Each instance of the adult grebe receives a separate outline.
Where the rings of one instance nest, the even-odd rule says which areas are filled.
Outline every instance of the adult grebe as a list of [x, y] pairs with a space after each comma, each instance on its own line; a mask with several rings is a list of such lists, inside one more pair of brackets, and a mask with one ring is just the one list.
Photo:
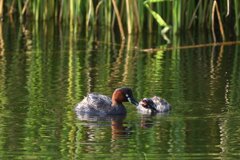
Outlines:
[[80, 103], [78, 103], [75, 109], [75, 111], [79, 114], [86, 113], [96, 115], [109, 115], [126, 114], [126, 109], [122, 103], [123, 102], [129, 102], [137, 106], [138, 104], [138, 102], [134, 99], [132, 91], [130, 88], [122, 87], [124, 88], [119, 88], [114, 91], [112, 95], [112, 99], [104, 95], [99, 94], [95, 93], [91, 93], [86, 96]]
[[165, 99], [155, 96], [151, 98], [144, 98], [140, 101], [138, 106], [137, 107], [138, 110], [145, 113], [161, 113], [170, 111], [172, 107], [171, 106]]

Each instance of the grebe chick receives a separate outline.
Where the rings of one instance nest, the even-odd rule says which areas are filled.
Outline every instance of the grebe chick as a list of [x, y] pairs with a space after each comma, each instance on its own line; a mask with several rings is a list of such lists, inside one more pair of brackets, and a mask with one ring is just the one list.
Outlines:
[[170, 111], [172, 107], [171, 106], [165, 99], [155, 96], [151, 98], [144, 98], [140, 101], [138, 106], [137, 107], [138, 110], [145, 113], [161, 113]]

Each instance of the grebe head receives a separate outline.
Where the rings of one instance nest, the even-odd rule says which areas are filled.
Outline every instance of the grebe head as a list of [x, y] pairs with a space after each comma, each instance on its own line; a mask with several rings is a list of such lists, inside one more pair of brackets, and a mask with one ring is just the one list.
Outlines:
[[152, 111], [157, 112], [157, 110], [155, 106], [155, 104], [152, 99], [148, 98], [143, 98], [139, 103], [141, 106], [147, 109], [151, 109]]
[[129, 102], [137, 106], [138, 104], [138, 102], [134, 99], [132, 91], [130, 88], [122, 87], [124, 88], [119, 88], [115, 90], [112, 96], [112, 100], [113, 104], [117, 104], [115, 103], [121, 104], [123, 102]]

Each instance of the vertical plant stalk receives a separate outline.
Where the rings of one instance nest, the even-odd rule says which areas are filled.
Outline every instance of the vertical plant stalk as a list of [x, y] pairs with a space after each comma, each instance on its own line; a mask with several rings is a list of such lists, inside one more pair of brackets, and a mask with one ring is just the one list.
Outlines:
[[120, 10], [120, 17], [123, 17], [124, 7], [124, 1], [121, 1]]
[[103, 0], [99, 1], [96, 7], [95, 12], [96, 17], [95, 22], [96, 20], [95, 24], [97, 24], [97, 22], [99, 14], [97, 13], [99, 13], [99, 9], [102, 4], [103, 1], [101, 1]]
[[181, 27], [181, 3], [178, 1], [173, 1], [173, 24], [176, 24], [174, 25], [173, 26], [173, 31], [175, 34], [179, 32], [178, 31]]
[[118, 24], [121, 35], [122, 40], [126, 39], [125, 38], [123, 27], [120, 15], [117, 7], [116, 2], [115, 0], [112, 0], [112, 2], [114, 9], [115, 13], [117, 17]]
[[11, 19], [12, 17], [14, 9], [15, 1], [16, 0], [13, 0], [9, 9], [8, 14]]
[[33, 13], [35, 17], [35, 20], [37, 23], [40, 18], [41, 9], [40, 11], [41, 7], [41, 1], [39, 0], [37, 0], [32, 3], [33, 7]]
[[104, 0], [104, 5], [105, 3], [104, 8], [104, 14], [105, 24], [103, 24], [109, 27], [111, 26], [112, 16], [112, 2], [109, 0], [105, 1], [107, 0]]
[[21, 12], [21, 16], [23, 16], [27, 8], [29, 0], [27, 0], [26, 2], [25, 0], [24, 6]]
[[230, 10], [230, 4], [229, 0], [227, 0], [227, 10], [226, 17], [229, 16]]
[[45, 4], [46, 2], [45, 7], [45, 9], [43, 9], [43, 18], [44, 20], [48, 20], [52, 18], [54, 15], [54, 13], [55, 1], [46, 1]]
[[[0, 63], [1, 61], [1, 56], [5, 55], [4, 54], [5, 48], [4, 50], [4, 45], [3, 32], [3, 23], [0, 22]], [[0, 70], [1, 72], [1, 68]]]
[[58, 23], [61, 23], [62, 17], [63, 12], [62, 14], [63, 11], [63, 0], [60, 2], [59, 10], [58, 19]]
[[218, 20], [221, 34], [223, 42], [224, 40], [225, 42], [225, 36], [222, 22], [221, 17], [219, 10], [218, 4], [217, 4], [216, 0], [213, 2], [216, 2], [216, 8]]
[[137, 2], [138, 1], [134, 0], [133, 5], [133, 9], [134, 15], [136, 22], [135, 24], [136, 28], [136, 32], [139, 32], [140, 30], [140, 24], [139, 11], [138, 7]]
[[132, 30], [132, 17], [130, 11], [130, 1], [128, 0], [126, 0], [126, 4], [127, 18], [127, 23], [128, 33], [131, 34]]
[[239, 17], [240, 19], [239, 10], [239, 3], [240, 5], [239, 0], [235, 0], [234, 2], [235, 16], [235, 32], [238, 36], [240, 32], [240, 26]]
[[99, 12], [100, 6], [102, 5], [103, 1], [101, 1], [103, 0], [99, 1], [96, 7], [95, 12], [95, 18], [96, 16], [95, 20], [94, 27], [95, 32], [97, 32], [98, 28], [98, 17], [100, 17]]
[[223, 27], [220, 14], [217, 2], [218, 1], [214, 0], [212, 10], [212, 29], [213, 39], [215, 43], [216, 41], [215, 27], [213, 26], [215, 26], [214, 19], [215, 15], [215, 11], [216, 9], [218, 21], [219, 25], [222, 38], [223, 41], [225, 41], [225, 36]]
[[0, 19], [4, 18], [3, 17], [3, 4], [4, 0], [0, 0]]
[[90, 20], [93, 19], [94, 19], [94, 13], [93, 4], [92, 0], [89, 0], [88, 3], [88, 12], [86, 16], [86, 28], [90, 27], [89, 26]]
[[197, 11], [199, 7], [202, 2], [202, 0], [199, 0], [197, 5], [195, 9], [189, 24], [188, 27], [188, 29], [190, 29], [192, 25], [193, 21], [195, 18]]
[[75, 1], [71, 0], [69, 1], [70, 5], [69, 3], [69, 9], [70, 23], [70, 30], [73, 31], [73, 26], [74, 20], [73, 22], [74, 18], [74, 11], [73, 13], [74, 9], [74, 2]]
[[215, 11], [216, 1], [214, 0], [212, 10], [212, 31], [213, 37], [213, 41], [216, 42], [216, 36], [214, 26], [215, 26], [214, 23]]

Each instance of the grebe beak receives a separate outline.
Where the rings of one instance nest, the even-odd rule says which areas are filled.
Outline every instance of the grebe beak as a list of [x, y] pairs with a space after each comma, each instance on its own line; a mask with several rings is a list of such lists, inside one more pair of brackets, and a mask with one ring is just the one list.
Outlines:
[[127, 98], [129, 102], [136, 106], [140, 105], [139, 104], [133, 97], [129, 97]]

